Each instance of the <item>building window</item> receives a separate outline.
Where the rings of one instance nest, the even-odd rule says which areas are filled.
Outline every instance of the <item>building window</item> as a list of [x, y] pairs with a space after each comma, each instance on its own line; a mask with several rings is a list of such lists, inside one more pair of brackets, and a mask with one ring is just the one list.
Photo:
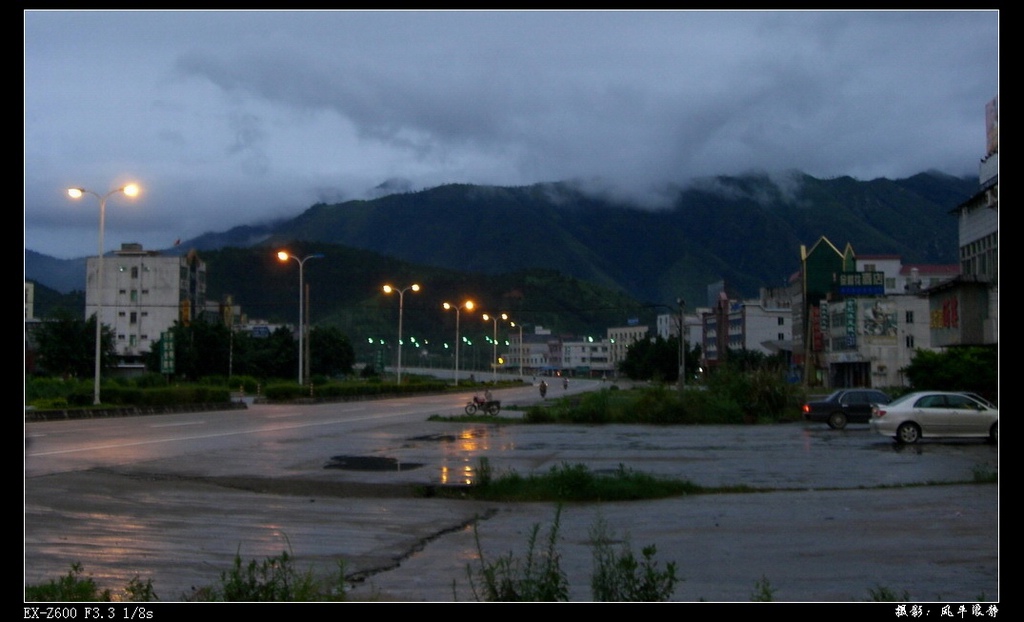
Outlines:
[[132, 289], [130, 293], [130, 298], [131, 302], [138, 302], [138, 290], [137, 290]]
[[784, 324], [784, 318], [780, 316], [780, 317], [777, 318], [777, 325], [779, 326], [783, 326]]
[[785, 337], [784, 333], [778, 333], [777, 336], [777, 340], [780, 341], [784, 341]]
[[133, 279], [137, 279], [139, 275], [139, 270], [137, 266], [133, 266], [131, 269], [131, 278]]
[[914, 347], [914, 337], [911, 335], [906, 335], [905, 340], [906, 348], [911, 349], [915, 348]]
[[137, 312], [133, 311], [132, 311], [130, 315], [130, 321], [129, 319], [130, 324], [134, 324], [137, 323]]
[[908, 310], [905, 314], [905, 323], [909, 325], [914, 323], [914, 315], [912, 310]]

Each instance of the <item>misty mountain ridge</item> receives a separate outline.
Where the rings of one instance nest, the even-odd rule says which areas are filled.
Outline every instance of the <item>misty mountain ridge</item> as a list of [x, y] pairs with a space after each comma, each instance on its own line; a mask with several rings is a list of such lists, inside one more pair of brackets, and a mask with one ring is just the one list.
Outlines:
[[[162, 252], [169, 254], [230, 248], [271, 247], [297, 242], [334, 244], [373, 252], [413, 264], [466, 272], [494, 275], [539, 268], [551, 270], [626, 294], [640, 301], [673, 301], [681, 295], [703, 306], [707, 285], [723, 280], [735, 295], [754, 297], [762, 286], [782, 286], [800, 267], [800, 246], [813, 246], [823, 235], [841, 249], [849, 243], [857, 254], [899, 255], [905, 264], [955, 264], [958, 260], [958, 224], [952, 210], [979, 190], [977, 178], [926, 172], [905, 179], [860, 181], [847, 176], [822, 180], [794, 171], [783, 175], [753, 174], [707, 178], [675, 190], [664, 205], [648, 206], [590, 192], [571, 182], [555, 182], [513, 187], [449, 184], [423, 190], [391, 193], [374, 199], [315, 204], [296, 217], [265, 224], [242, 225], [220, 233], [209, 232]], [[59, 260], [26, 250], [26, 277], [63, 293], [85, 288], [85, 259]], [[394, 181], [383, 183], [381, 189], [403, 187]]]

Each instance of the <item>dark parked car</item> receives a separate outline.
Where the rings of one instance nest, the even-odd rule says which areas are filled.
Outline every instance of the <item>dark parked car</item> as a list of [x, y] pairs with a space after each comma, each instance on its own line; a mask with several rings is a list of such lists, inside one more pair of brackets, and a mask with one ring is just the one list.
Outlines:
[[803, 418], [808, 421], [817, 422], [824, 422], [834, 429], [842, 429], [849, 423], [868, 423], [871, 418], [873, 404], [888, 404], [891, 400], [890, 396], [877, 389], [838, 389], [821, 401], [810, 401], [804, 404], [802, 408]]

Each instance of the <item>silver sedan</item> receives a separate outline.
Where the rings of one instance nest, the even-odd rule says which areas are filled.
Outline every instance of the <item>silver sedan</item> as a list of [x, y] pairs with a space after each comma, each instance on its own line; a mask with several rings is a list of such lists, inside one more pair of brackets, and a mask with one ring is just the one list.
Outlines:
[[912, 444], [923, 438], [985, 438], [992, 442], [998, 442], [998, 409], [992, 404], [963, 393], [942, 391], [920, 391], [904, 395], [885, 405], [876, 405], [872, 408], [871, 429], [882, 435], [893, 437], [899, 443]]

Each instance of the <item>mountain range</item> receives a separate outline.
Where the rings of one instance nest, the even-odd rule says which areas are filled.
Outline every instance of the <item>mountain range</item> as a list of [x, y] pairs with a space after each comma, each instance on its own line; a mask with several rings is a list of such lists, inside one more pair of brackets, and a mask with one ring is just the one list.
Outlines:
[[[541, 269], [584, 281], [642, 302], [674, 301], [681, 296], [704, 306], [708, 285], [723, 280], [730, 292], [741, 297], [756, 296], [760, 286], [783, 286], [800, 267], [800, 247], [814, 245], [823, 235], [842, 250], [848, 243], [856, 254], [899, 255], [905, 264], [957, 264], [957, 220], [952, 211], [979, 190], [977, 179], [927, 171], [905, 179], [858, 181], [850, 177], [819, 179], [796, 171], [782, 175], [754, 174], [708, 178], [671, 191], [658, 206], [593, 194], [568, 181], [514, 187], [455, 184], [333, 204], [317, 203], [294, 217], [267, 224], [242, 224], [227, 231], [207, 233], [162, 252], [169, 254], [236, 248], [264, 248], [297, 243], [334, 245], [367, 251], [414, 265], [481, 275], [496, 275]], [[85, 259], [59, 260], [26, 249], [25, 277], [63, 293], [85, 288]]]

